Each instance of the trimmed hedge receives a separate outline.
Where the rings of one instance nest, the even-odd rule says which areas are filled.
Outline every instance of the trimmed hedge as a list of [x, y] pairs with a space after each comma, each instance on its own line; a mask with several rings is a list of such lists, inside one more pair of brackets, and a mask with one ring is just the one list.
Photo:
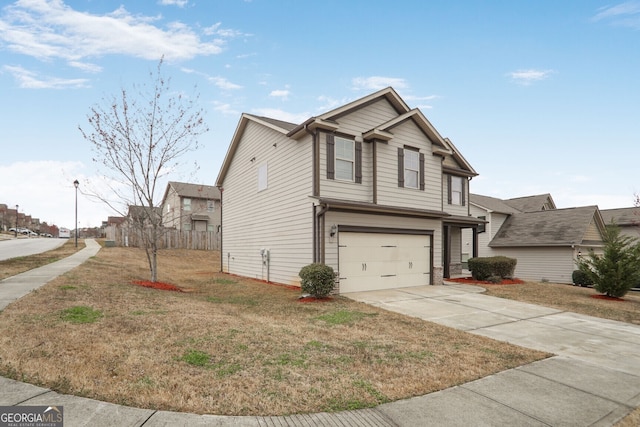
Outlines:
[[468, 268], [472, 273], [472, 277], [476, 280], [486, 281], [493, 276], [499, 277], [500, 279], [513, 278], [514, 273], [517, 262], [517, 259], [501, 256], [495, 256], [493, 257], [480, 257], [470, 258], [468, 261]]
[[592, 286], [594, 282], [590, 279], [589, 275], [584, 272], [580, 270], [574, 270], [572, 273], [572, 281], [575, 285], [584, 286]]
[[336, 275], [332, 267], [319, 263], [314, 263], [303, 267], [299, 272], [299, 276], [301, 279], [301, 288], [303, 292], [318, 298], [323, 298], [328, 296], [332, 292], [335, 287], [335, 279]]

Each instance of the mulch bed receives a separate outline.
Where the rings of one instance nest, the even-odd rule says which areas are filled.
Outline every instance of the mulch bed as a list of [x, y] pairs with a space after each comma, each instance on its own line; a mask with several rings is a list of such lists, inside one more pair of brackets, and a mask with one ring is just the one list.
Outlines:
[[139, 286], [156, 289], [161, 290], [173, 291], [178, 292], [184, 292], [182, 289], [174, 285], [169, 284], [160, 282], [156, 282], [146, 281], [138, 280], [140, 281], [133, 281], [132, 283]]
[[476, 280], [470, 277], [466, 277], [464, 278], [458, 278], [444, 279], [447, 281], [460, 283], [467, 284], [471, 284], [478, 285], [476, 284], [491, 285], [508, 285], [521, 284], [526, 283], [519, 279], [504, 279], [499, 283], [495, 283], [487, 281], [482, 281]]
[[307, 296], [303, 297], [299, 297], [297, 301], [300, 302], [304, 303], [321, 302], [328, 302], [332, 301], [332, 298], [330, 297], [319, 298], [311, 296]]
[[626, 301], [625, 299], [621, 298], [604, 295], [598, 294], [594, 295], [589, 296], [592, 298], [605, 300], [612, 301]]

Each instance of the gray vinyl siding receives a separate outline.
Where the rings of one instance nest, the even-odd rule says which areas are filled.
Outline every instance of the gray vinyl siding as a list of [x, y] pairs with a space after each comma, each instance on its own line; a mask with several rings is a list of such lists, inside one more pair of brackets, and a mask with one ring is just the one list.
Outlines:
[[[488, 222], [485, 228], [485, 232], [478, 234], [478, 257], [487, 257], [495, 255], [495, 251], [489, 247], [489, 244], [508, 217], [508, 215], [495, 212], [488, 212], [471, 204], [470, 208], [471, 216], [475, 217], [484, 216]], [[472, 249], [472, 233], [471, 229], [463, 229], [463, 235], [462, 239], [463, 243], [463, 253], [468, 253], [471, 257]]]
[[442, 177], [442, 203], [444, 207], [443, 210], [448, 213], [454, 215], [463, 216], [467, 216], [469, 213], [469, 183], [467, 179], [463, 177], [464, 204], [462, 205], [450, 204], [448, 200], [449, 192], [449, 184], [448, 175], [444, 174]]
[[[442, 173], [440, 157], [433, 156], [431, 143], [413, 121], [408, 120], [392, 129], [394, 137], [386, 144], [378, 144], [378, 204], [387, 205], [434, 210], [441, 210], [441, 179]], [[424, 154], [424, 173], [425, 187], [424, 191], [417, 189], [398, 186], [398, 148], [402, 148], [406, 145], [418, 149], [420, 153]]]
[[[267, 281], [267, 267], [263, 266], [260, 248], [270, 249], [269, 281], [278, 283], [299, 285], [298, 273], [301, 267], [312, 262], [312, 213], [308, 197], [312, 192], [312, 161], [310, 136], [294, 142], [274, 130], [249, 121], [223, 183], [223, 270], [230, 273]], [[258, 168], [266, 162], [268, 181], [266, 190], [258, 191]]]
[[[319, 131], [320, 157], [320, 196], [354, 201], [373, 202], [373, 143], [367, 142], [362, 143], [362, 183], [358, 184], [351, 182], [327, 179], [327, 164], [326, 133]], [[389, 102], [385, 100], [380, 100], [366, 108], [359, 109], [348, 115], [338, 118], [340, 134], [350, 135], [362, 141], [362, 134], [383, 123], [395, 118], [397, 114]], [[379, 149], [382, 144], [377, 144]], [[396, 165], [393, 170], [398, 170]]]
[[598, 228], [596, 225], [595, 220], [594, 222], [593, 218], [586, 230], [583, 240], [594, 241], [601, 241], [602, 237]]
[[516, 277], [523, 280], [540, 281], [548, 281], [554, 283], [572, 283], [572, 273], [575, 268], [574, 255], [574, 250], [569, 247], [539, 247], [537, 248], [500, 248], [493, 251], [495, 255], [501, 255], [517, 259], [517, 263], [515, 273]]
[[373, 169], [372, 165], [373, 153], [372, 143], [362, 143], [362, 183], [357, 183], [355, 181], [347, 181], [335, 179], [327, 179], [327, 153], [326, 138], [327, 134], [323, 132], [319, 132], [320, 156], [320, 196], [362, 202], [373, 202]]
[[179, 220], [181, 211], [180, 200], [178, 196], [176, 191], [172, 188], [170, 188], [167, 195], [163, 209], [162, 215], [163, 223], [164, 227], [172, 228], [181, 229], [181, 225]]
[[336, 212], [329, 211], [326, 215], [325, 224], [325, 263], [339, 272], [338, 257], [338, 246], [339, 236], [330, 237], [330, 227], [334, 224], [338, 226], [343, 225], [376, 227], [383, 228], [413, 229], [420, 230], [434, 230], [433, 247], [433, 267], [442, 267], [442, 246], [441, 221], [437, 220], [397, 217], [392, 217], [380, 215], [370, 215], [354, 213]]

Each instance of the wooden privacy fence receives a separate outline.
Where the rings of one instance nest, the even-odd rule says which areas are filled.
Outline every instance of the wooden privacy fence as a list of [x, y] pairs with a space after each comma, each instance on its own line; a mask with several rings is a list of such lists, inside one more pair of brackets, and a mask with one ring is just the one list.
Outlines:
[[[171, 229], [163, 229], [160, 233], [158, 244], [159, 249], [183, 249], [206, 250], [220, 250], [220, 233], [212, 231], [186, 231]], [[142, 247], [141, 231], [133, 228], [115, 227], [110, 227], [106, 232], [106, 241], [113, 241], [115, 246]]]

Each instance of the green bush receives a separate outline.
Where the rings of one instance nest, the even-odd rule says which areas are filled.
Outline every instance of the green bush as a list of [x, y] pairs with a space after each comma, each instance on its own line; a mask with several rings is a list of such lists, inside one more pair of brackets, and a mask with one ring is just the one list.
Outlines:
[[517, 262], [516, 259], [503, 256], [496, 256], [492, 257], [480, 257], [470, 258], [468, 261], [468, 268], [471, 270], [473, 279], [484, 281], [489, 280], [492, 276], [496, 276], [502, 279], [509, 278], [513, 278], [514, 273]]
[[336, 275], [332, 267], [319, 263], [314, 263], [303, 267], [299, 273], [301, 280], [301, 286], [303, 293], [306, 293], [318, 298], [322, 298], [328, 296], [333, 290], [335, 286], [335, 279]]
[[623, 297], [632, 287], [640, 282], [640, 245], [637, 239], [620, 234], [620, 228], [614, 225], [609, 225], [606, 229], [604, 239], [605, 244], [603, 255], [598, 255], [591, 249], [588, 255], [577, 260], [578, 269], [584, 273], [592, 282], [595, 289], [599, 292], [611, 297]]
[[574, 270], [572, 274], [572, 280], [573, 284], [581, 286], [591, 286], [594, 284], [591, 280], [588, 275], [580, 270]]

